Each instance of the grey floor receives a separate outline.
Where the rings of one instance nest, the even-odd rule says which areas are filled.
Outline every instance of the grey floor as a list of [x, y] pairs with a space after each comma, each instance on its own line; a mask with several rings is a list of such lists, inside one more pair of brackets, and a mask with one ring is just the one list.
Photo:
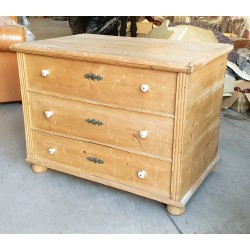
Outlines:
[[[158, 234], [199, 234], [203, 233], [210, 234], [237, 234], [250, 233], [250, 120], [250, 112], [240, 114], [231, 110], [222, 111], [219, 144], [219, 151], [220, 161], [216, 172], [210, 174], [197, 191], [186, 206], [186, 212], [181, 216], [170, 216], [161, 203], [109, 187], [51, 170], [41, 174], [33, 173], [28, 163], [25, 162], [26, 152], [22, 109], [22, 105], [18, 103], [0, 104], [0, 232], [1, 233], [51, 233], [90, 233], [137, 234], [141, 233]], [[70, 30], [66, 21], [58, 21], [47, 18], [40, 19], [30, 18], [30, 26], [37, 39], [44, 39], [43, 34], [56, 36], [54, 27], [61, 27], [57, 36], [70, 35]]]

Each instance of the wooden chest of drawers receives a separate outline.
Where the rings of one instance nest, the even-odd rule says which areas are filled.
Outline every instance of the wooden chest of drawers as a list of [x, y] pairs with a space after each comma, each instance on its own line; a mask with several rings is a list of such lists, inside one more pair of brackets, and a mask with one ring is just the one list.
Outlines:
[[171, 42], [165, 40], [81, 34], [73, 36], [17, 44], [11, 47], [17, 51], [21, 84], [27, 151], [27, 159], [35, 172], [42, 172], [50, 168], [130, 192], [165, 203], [169, 212], [175, 216], [184, 213], [186, 203], [215, 165], [217, 160], [217, 153], [220, 112], [227, 55], [232, 49], [232, 45], [218, 44]]

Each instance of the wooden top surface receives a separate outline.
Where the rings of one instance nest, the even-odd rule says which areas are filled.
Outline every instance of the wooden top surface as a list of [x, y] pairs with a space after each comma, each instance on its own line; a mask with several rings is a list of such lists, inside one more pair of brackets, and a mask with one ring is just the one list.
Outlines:
[[123, 37], [88, 34], [81, 34], [79, 35], [75, 35], [56, 38], [16, 44], [11, 46], [11, 49], [18, 52], [33, 54], [43, 55], [81, 60], [121, 65], [162, 70], [169, 70], [177, 72], [184, 72], [191, 73], [205, 64], [229, 52], [233, 49], [232, 45], [217, 43], [196, 43], [176, 41], [171, 41], [160, 39]]

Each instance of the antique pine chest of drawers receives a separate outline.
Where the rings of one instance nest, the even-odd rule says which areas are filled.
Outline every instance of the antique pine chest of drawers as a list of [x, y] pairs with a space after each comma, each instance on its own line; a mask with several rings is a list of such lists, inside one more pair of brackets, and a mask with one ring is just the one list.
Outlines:
[[227, 55], [232, 49], [232, 45], [220, 44], [172, 42], [164, 40], [156, 39], [121, 37], [85, 34], [17, 44], [11, 47], [17, 52], [20, 76], [27, 150], [27, 160], [35, 172], [42, 172], [50, 168], [146, 197], [166, 204], [170, 214], [179, 215], [184, 212], [186, 203], [215, 165], [217, 161], [219, 122]]

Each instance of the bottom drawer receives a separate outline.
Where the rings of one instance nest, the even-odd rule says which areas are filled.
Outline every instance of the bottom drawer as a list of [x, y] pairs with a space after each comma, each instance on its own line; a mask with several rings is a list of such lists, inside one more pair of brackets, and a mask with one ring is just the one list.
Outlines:
[[66, 164], [69, 168], [73, 168], [81, 173], [83, 173], [99, 177], [115, 182], [170, 197], [170, 191], [171, 163], [164, 161], [130, 153], [124, 151], [111, 148], [92, 143], [56, 136], [36, 131], [33, 131], [32, 134], [34, 151], [33, 155], [35, 159], [41, 162], [50, 162], [54, 161], [57, 165], [61, 163]]

